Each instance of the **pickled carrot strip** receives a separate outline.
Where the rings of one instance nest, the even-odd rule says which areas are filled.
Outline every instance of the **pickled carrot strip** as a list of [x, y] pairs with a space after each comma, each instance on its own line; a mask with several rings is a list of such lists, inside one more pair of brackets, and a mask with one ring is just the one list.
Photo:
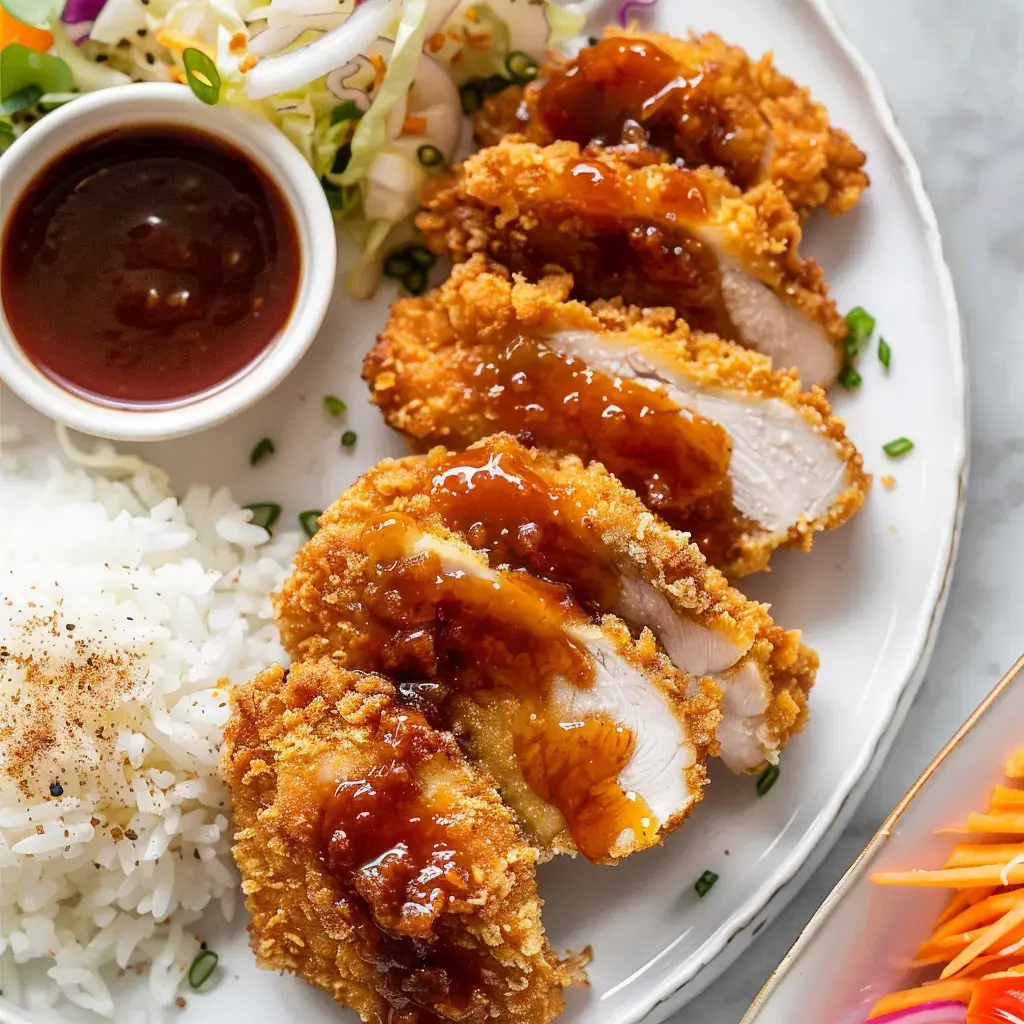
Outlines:
[[972, 994], [972, 987], [970, 981], [955, 980], [927, 985], [890, 994], [881, 998], [872, 1008], [869, 1019], [910, 1009], [929, 1002], [956, 1001], [968, 1004]]
[[1013, 909], [992, 925], [967, 948], [956, 957], [941, 973], [940, 979], [944, 980], [956, 974], [1001, 939], [1005, 938], [1018, 926], [1024, 923], [1024, 898], [1020, 898]]

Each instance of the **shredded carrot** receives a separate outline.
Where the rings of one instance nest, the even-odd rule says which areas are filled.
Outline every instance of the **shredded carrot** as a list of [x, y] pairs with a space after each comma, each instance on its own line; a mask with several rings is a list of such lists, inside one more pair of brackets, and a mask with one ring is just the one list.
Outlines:
[[492, 44], [492, 39], [491, 34], [487, 32], [470, 34], [468, 31], [464, 34], [466, 43], [471, 49], [480, 50], [487, 50], [491, 48]]
[[198, 50], [214, 61], [217, 54], [206, 45], [196, 38], [169, 28], [161, 27], [156, 30], [155, 37], [158, 44], [181, 55], [187, 49], [193, 48]]
[[473, 22], [477, 22], [479, 19], [479, 12], [475, 7], [471, 7], [466, 10], [465, 15], [466, 20]]
[[387, 68], [384, 60], [379, 54], [369, 54], [367, 57], [374, 69], [374, 87], [378, 87], [383, 83], [386, 73]]
[[[939, 834], [960, 833], [982, 838], [958, 844], [949, 854], [943, 868], [876, 873], [871, 880], [881, 886], [942, 887], [958, 890], [941, 913], [930, 935], [920, 946], [910, 967], [926, 971], [943, 965], [938, 980], [882, 998], [872, 1010], [871, 1018], [908, 1009], [928, 1001], [951, 999], [971, 1005], [976, 984], [980, 994], [987, 979], [1024, 977], [1024, 842], [999, 841], [1000, 836], [1024, 835], [1024, 789], [998, 784], [992, 788], [988, 813], [970, 812], [965, 825], [940, 829]], [[1005, 763], [1005, 772], [1010, 779], [1024, 779], [1024, 747], [1020, 747]]]
[[445, 46], [446, 38], [443, 32], [435, 32], [426, 42], [426, 49], [431, 53], [437, 53]]
[[239, 63], [239, 69], [240, 73], [245, 74], [257, 66], [258, 62], [258, 58], [251, 54], [246, 54]]
[[232, 52], [237, 52], [245, 49], [248, 41], [248, 35], [244, 32], [240, 31], [233, 34], [229, 42], [229, 50]]
[[954, 848], [944, 866], [946, 868], [979, 866], [997, 864], [1008, 864], [1016, 858], [1024, 854], [1024, 843], [1020, 844], [961, 844]]
[[880, 999], [872, 1009], [869, 1019], [909, 1009], [928, 1002], [949, 1001], [958, 1001], [967, 1004], [971, 998], [972, 987], [969, 981], [955, 980], [943, 983], [923, 986], [890, 994]]
[[422, 116], [412, 115], [406, 117], [403, 122], [401, 135], [421, 135], [425, 134], [427, 127], [427, 119]]

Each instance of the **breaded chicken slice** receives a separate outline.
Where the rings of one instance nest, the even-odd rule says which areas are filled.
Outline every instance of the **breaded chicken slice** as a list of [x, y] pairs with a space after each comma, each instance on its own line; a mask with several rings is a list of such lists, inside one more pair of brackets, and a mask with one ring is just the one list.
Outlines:
[[713, 335], [692, 332], [668, 310], [640, 310], [617, 303], [565, 301], [573, 286], [569, 275], [551, 275], [533, 286], [479, 255], [456, 267], [446, 283], [426, 296], [396, 301], [386, 328], [365, 360], [363, 374], [388, 422], [422, 445], [442, 444], [459, 449], [499, 429], [527, 435], [543, 446], [599, 461], [674, 527], [690, 532], [709, 560], [732, 578], [765, 568], [778, 546], [810, 548], [815, 532], [840, 526], [862, 505], [870, 482], [858, 454], [819, 388], [804, 393], [792, 373], [773, 372], [769, 360]]
[[582, 981], [587, 954], [562, 961], [550, 948], [542, 928], [535, 876], [536, 851], [525, 843], [490, 778], [464, 756], [450, 734], [436, 728], [385, 679], [342, 670], [327, 659], [283, 669], [275, 665], [233, 691], [221, 768], [232, 794], [236, 830], [234, 851], [252, 919], [250, 943], [262, 968], [294, 972], [374, 1024], [502, 1021], [547, 1024], [563, 1009], [563, 987]]
[[573, 274], [573, 297], [587, 301], [620, 297], [632, 306], [670, 306], [694, 328], [716, 333], [770, 356], [777, 369], [795, 368], [805, 386], [829, 386], [839, 372], [847, 328], [830, 297], [819, 266], [799, 256], [800, 224], [783, 193], [767, 182], [744, 193], [708, 168], [686, 170], [663, 164], [634, 167], [611, 149], [583, 153], [575, 142], [558, 142], [544, 148], [512, 137], [475, 155], [424, 185], [417, 223], [434, 253], [450, 253], [457, 263], [482, 252], [535, 282], [556, 266]]
[[685, 39], [608, 27], [603, 40], [584, 48], [572, 61], [553, 58], [536, 81], [525, 87], [515, 86], [487, 99], [474, 118], [476, 137], [483, 146], [496, 145], [507, 134], [520, 134], [544, 146], [558, 139], [618, 148], [640, 154], [647, 148], [661, 149], [666, 159], [691, 167], [705, 165], [721, 168], [732, 183], [745, 191], [768, 180], [778, 186], [802, 219], [822, 204], [832, 214], [844, 214], [856, 204], [870, 180], [863, 170], [866, 158], [844, 131], [831, 127], [826, 108], [774, 66], [770, 53], [754, 61], [740, 47], [728, 45], [717, 34], [690, 35]]
[[[619, 616], [637, 633], [648, 628], [659, 640], [672, 663], [690, 677], [693, 697], [701, 692], [696, 680], [710, 676], [721, 692], [721, 717], [710, 749], [736, 771], [754, 771], [775, 760], [791, 734], [802, 728], [818, 662], [815, 652], [800, 643], [800, 633], [776, 627], [765, 606], [747, 600], [710, 566], [684, 535], [668, 527], [600, 466], [526, 447], [508, 435], [494, 435], [459, 453], [438, 448], [426, 455], [384, 461], [361, 478], [326, 516], [333, 523], [346, 520], [350, 533], [377, 514], [411, 519], [429, 532], [449, 531], [484, 555], [491, 570], [519, 572], [570, 589], [574, 599], [594, 617]], [[312, 605], [318, 619], [316, 602], [339, 557], [334, 537], [323, 538], [333, 552], [328, 560], [301, 564], [294, 580], [301, 593], [285, 597], [288, 608]], [[360, 642], [344, 633], [330, 643], [352, 648]], [[297, 637], [287, 631], [285, 645], [295, 646]], [[508, 781], [496, 770], [504, 792]], [[299, 651], [323, 649], [301, 645]]]
[[696, 681], [674, 668], [648, 630], [634, 638], [621, 619], [587, 615], [567, 588], [536, 578], [525, 570], [492, 569], [483, 555], [438, 522], [424, 523], [391, 511], [359, 481], [321, 516], [319, 532], [297, 553], [295, 569], [274, 601], [284, 647], [294, 656], [306, 659], [327, 655], [345, 667], [383, 672], [433, 702], [438, 723], [455, 733], [470, 754], [482, 761], [534, 840], [548, 852], [579, 851], [594, 862], [608, 863], [657, 843], [685, 819], [703, 792], [706, 754], [719, 720], [720, 688], [711, 680]]

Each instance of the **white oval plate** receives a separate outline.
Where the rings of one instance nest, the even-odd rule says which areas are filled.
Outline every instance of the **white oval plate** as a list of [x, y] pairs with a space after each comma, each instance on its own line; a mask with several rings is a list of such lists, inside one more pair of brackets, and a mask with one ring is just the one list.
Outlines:
[[[590, 989], [571, 992], [565, 1021], [610, 1024], [662, 1020], [718, 975], [782, 907], [843, 827], [889, 744], [919, 684], [943, 606], [955, 551], [966, 472], [965, 381], [959, 322], [935, 221], [916, 168], [873, 76], [817, 0], [662, 0], [647, 22], [675, 34], [712, 30], [755, 53], [773, 49], [778, 65], [827, 104], [833, 117], [868, 154], [872, 186], [855, 211], [837, 221], [820, 212], [807, 225], [806, 252], [822, 262], [841, 308], [863, 305], [874, 314], [893, 351], [892, 371], [885, 376], [872, 350], [862, 357], [863, 387], [858, 395], [832, 394], [872, 472], [896, 476], [895, 491], [877, 485], [866, 507], [848, 527], [819, 539], [811, 555], [786, 551], [775, 558], [772, 574], [745, 582], [748, 594], [773, 603], [776, 622], [801, 629], [822, 657], [810, 726], [784, 754], [780, 781], [766, 798], [757, 799], [752, 781], [713, 767], [711, 790], [686, 827], [660, 848], [611, 869], [562, 860], [540, 869], [546, 924], [556, 948], [593, 947]], [[279, 500], [291, 520], [302, 509], [326, 507], [363, 469], [405, 448], [367, 401], [359, 364], [385, 318], [394, 291], [387, 285], [372, 302], [354, 303], [339, 289], [321, 335], [291, 378], [260, 404], [224, 426], [196, 436], [140, 449], [172, 472], [177, 482], [229, 483], [239, 501]], [[209, 940], [222, 955], [222, 981], [213, 992], [188, 999], [192, 1024], [256, 1019], [267, 1024], [346, 1020], [329, 999], [299, 981], [256, 971], [241, 926], [210, 923]], [[45, 434], [45, 424], [6, 394], [3, 418]], [[886, 459], [880, 445], [903, 434], [918, 443], [914, 453], [897, 463]], [[247, 453], [263, 435], [274, 438], [278, 454], [250, 470]], [[339, 395], [350, 405], [344, 424], [328, 419], [320, 405], [324, 393]], [[707, 898], [698, 899], [692, 885], [706, 868], [722, 876]], [[614, 19], [617, 3], [591, 5], [594, 29]], [[346, 427], [359, 432], [356, 448], [341, 451], [338, 434]]]

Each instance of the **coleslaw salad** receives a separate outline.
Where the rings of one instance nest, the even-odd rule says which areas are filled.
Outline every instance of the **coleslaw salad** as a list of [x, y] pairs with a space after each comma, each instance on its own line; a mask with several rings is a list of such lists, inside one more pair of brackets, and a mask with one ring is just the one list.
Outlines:
[[[484, 95], [534, 77], [545, 54], [581, 33], [585, 21], [578, 4], [547, 0], [107, 0], [0, 0], [0, 152], [50, 110], [85, 93], [134, 81], [176, 82], [189, 86], [202, 102], [240, 105], [265, 117], [291, 140], [320, 177], [335, 217], [362, 249], [362, 258], [345, 281], [351, 293], [362, 298], [375, 289], [389, 252], [415, 242], [411, 219], [422, 183], [454, 159], [462, 144], [465, 114]], [[405, 282], [412, 291], [425, 275], [422, 260]]]

